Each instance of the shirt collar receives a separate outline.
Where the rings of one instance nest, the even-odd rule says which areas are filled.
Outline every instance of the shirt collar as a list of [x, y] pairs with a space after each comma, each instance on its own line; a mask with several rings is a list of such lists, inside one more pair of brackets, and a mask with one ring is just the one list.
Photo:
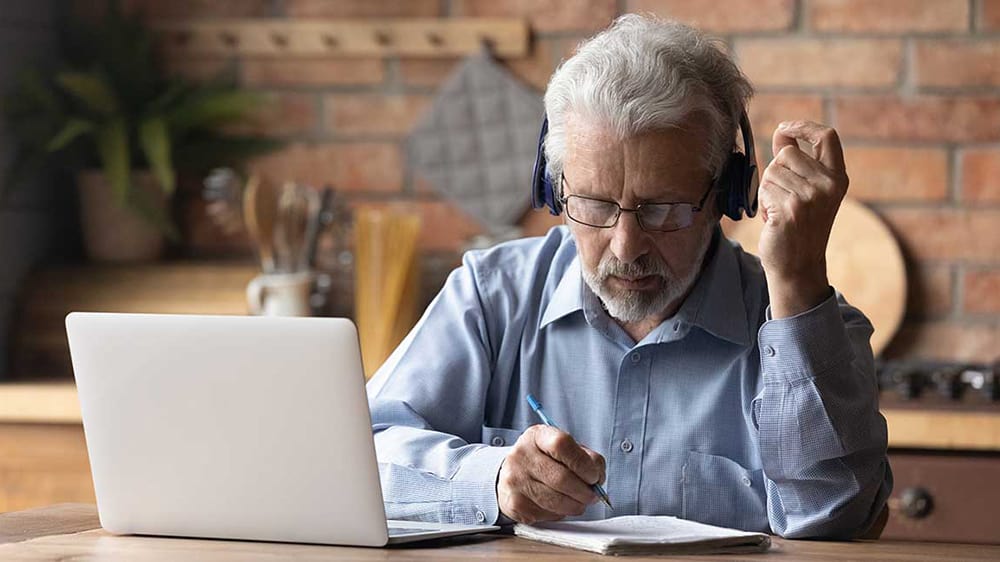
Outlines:
[[735, 248], [722, 233], [720, 227], [716, 227], [707, 262], [693, 289], [676, 315], [659, 326], [654, 332], [658, 341], [673, 339], [665, 336], [667, 325], [680, 326], [686, 325], [696, 326], [719, 338], [744, 346], [748, 345], [750, 340], [746, 309], [743, 297], [743, 285]]
[[583, 290], [585, 285], [582, 278], [582, 271], [579, 256], [576, 256], [565, 271], [550, 300], [540, 320], [539, 329], [543, 328], [549, 324], [576, 311], [583, 310]]
[[[735, 249], [722, 234], [721, 228], [716, 227], [707, 262], [693, 289], [675, 316], [666, 320], [646, 338], [661, 341], [677, 338], [668, 335], [667, 327], [683, 325], [697, 326], [717, 337], [741, 345], [748, 345], [750, 338], [739, 267]], [[584, 310], [584, 299], [592, 296], [599, 309], [599, 300], [583, 282], [581, 264], [578, 255], [563, 274], [540, 320], [540, 329], [557, 320], [578, 311]]]

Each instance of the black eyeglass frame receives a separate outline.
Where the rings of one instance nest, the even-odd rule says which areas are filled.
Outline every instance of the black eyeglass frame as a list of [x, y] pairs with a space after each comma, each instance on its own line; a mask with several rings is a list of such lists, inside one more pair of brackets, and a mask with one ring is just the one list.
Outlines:
[[[565, 195], [564, 185], [569, 186], [562, 172], [560, 178], [560, 191], [559, 200], [568, 217], [575, 222], [588, 227], [606, 229], [615, 227], [620, 219], [623, 212], [635, 212], [638, 223], [643, 230], [649, 232], [674, 232], [691, 227], [694, 223], [694, 214], [703, 210], [706, 201], [711, 193], [716, 190], [714, 183], [709, 185], [697, 204], [689, 202], [661, 202], [641, 203], [634, 209], [623, 207], [616, 201], [575, 194]], [[640, 211], [643, 207], [652, 205], [691, 206], [691, 221], [683, 226], [671, 229], [657, 229], [647, 228], [643, 221]], [[594, 225], [580, 220], [572, 216], [569, 210], [568, 200], [571, 197], [612, 204], [616, 206], [618, 210], [612, 223], [608, 225]]]

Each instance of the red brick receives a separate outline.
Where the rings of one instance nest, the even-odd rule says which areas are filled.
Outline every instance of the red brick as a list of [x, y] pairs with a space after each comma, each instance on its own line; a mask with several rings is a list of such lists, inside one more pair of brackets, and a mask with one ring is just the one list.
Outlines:
[[292, 17], [367, 18], [386, 17], [434, 17], [443, 15], [441, 11], [441, 2], [437, 0], [285, 0], [286, 14]]
[[126, 13], [141, 13], [147, 21], [154, 22], [161, 19], [195, 19], [218, 18], [256, 17], [266, 17], [272, 15], [271, 0], [171, 0], [167, 1], [157, 0], [126, 0], [121, 4]]
[[980, 210], [928, 209], [888, 209], [882, 213], [908, 255], [918, 261], [933, 260], [963, 260], [975, 262], [1000, 262], [1000, 238], [997, 234], [997, 226], [1000, 222], [1000, 210], [990, 209]]
[[969, 23], [969, 2], [965, 0], [813, 0], [809, 9], [809, 28], [826, 32], [863, 32], [896, 33], [959, 31], [967, 31]]
[[317, 97], [311, 94], [295, 93], [273, 93], [267, 95], [265, 106], [244, 122], [226, 127], [226, 131], [237, 134], [248, 134], [272, 136], [283, 136], [310, 133], [317, 128], [318, 118]]
[[742, 68], [757, 87], [887, 87], [896, 85], [900, 74], [902, 57], [902, 42], [891, 39], [769, 39], [743, 39], [736, 42], [736, 51]]
[[398, 206], [420, 214], [422, 221], [420, 236], [420, 248], [427, 251], [446, 251], [455, 252], [460, 251], [470, 238], [483, 232], [481, 226], [461, 209], [446, 200], [401, 200], [393, 202], [376, 202], [355, 200], [350, 203], [353, 208], [383, 208], [391, 206]]
[[944, 87], [1000, 86], [1000, 40], [967, 41], [963, 40], [923, 40], [916, 43], [915, 54], [915, 81], [918, 86]]
[[1000, 148], [971, 148], [963, 149], [960, 154], [962, 184], [961, 185], [962, 200], [969, 202], [1000, 202]]
[[522, 218], [519, 222], [519, 224], [523, 230], [523, 236], [526, 237], [544, 235], [552, 227], [564, 224], [564, 220], [563, 216], [554, 216], [546, 209], [530, 209]]
[[758, 156], [758, 163], [761, 168], [772, 158], [771, 149], [772, 144], [771, 140], [774, 132], [780, 122], [790, 120], [809, 120], [821, 123], [825, 121], [822, 95], [766, 94], [761, 94], [753, 97], [749, 104], [748, 113], [754, 133]]
[[168, 75], [195, 82], [203, 82], [215, 79], [227, 72], [228, 68], [233, 65], [233, 61], [221, 58], [163, 57], [164, 70]]
[[456, 69], [459, 62], [455, 59], [424, 59], [407, 57], [399, 59], [399, 74], [404, 85], [422, 87], [439, 87]]
[[543, 33], [565, 31], [595, 31], [606, 27], [616, 15], [616, 0], [452, 0], [452, 15], [462, 17], [526, 17], [532, 30]]
[[852, 96], [835, 99], [835, 124], [843, 139], [865, 139], [918, 141], [962, 142], [1000, 140], [1000, 98], [989, 96], [919, 96], [911, 98], [903, 98], [887, 96]]
[[393, 143], [360, 142], [356, 143], [325, 143], [317, 144], [295, 143], [277, 152], [256, 159], [251, 165], [252, 170], [276, 182], [294, 180], [316, 186], [328, 183], [338, 190], [350, 191], [397, 192], [402, 188], [403, 159], [399, 147]]
[[379, 59], [311, 59], [279, 58], [261, 59], [244, 59], [241, 64], [242, 79], [245, 84], [256, 86], [328, 86], [381, 84], [384, 80], [385, 75], [383, 61]]
[[712, 33], [733, 33], [763, 31], [779, 31], [789, 29], [793, 24], [795, 5], [794, 0], [757, 0], [750, 7], [745, 0], [717, 0], [709, 2], [702, 0], [628, 0], [625, 5], [628, 12], [653, 13], [663, 17], [675, 19]]
[[[974, 314], [991, 314], [1000, 315], [1000, 268], [979, 270], [966, 270], [963, 282], [963, 311]], [[1000, 353], [1000, 347], [997, 352]]]
[[934, 322], [906, 322], [886, 351], [885, 356], [889, 358], [927, 359], [964, 362], [991, 362], [997, 358], [997, 343], [1000, 339], [1000, 324], [978, 323], [962, 323], [951, 321], [938, 321]]
[[501, 62], [513, 75], [528, 85], [533, 87], [541, 93], [546, 89], [549, 80], [559, 62], [560, 57], [568, 57], [575, 44], [570, 42], [562, 43], [557, 40], [542, 39], [535, 42], [534, 48], [528, 57], [506, 59]]
[[977, 29], [990, 30], [995, 30], [1000, 29], [1000, 0], [981, 0], [981, 14], [977, 16]]
[[[544, 91], [553, 72], [561, 59], [570, 56], [578, 41], [570, 38], [548, 39], [537, 39], [528, 56], [504, 59], [499, 62], [518, 79], [540, 92]], [[459, 62], [455, 59], [412, 59], [402, 58], [400, 62], [400, 73], [403, 83], [408, 86], [429, 87], [438, 87], [457, 69]]]
[[415, 95], [342, 94], [333, 94], [325, 97], [325, 121], [326, 127], [336, 133], [364, 133], [403, 134], [409, 131], [430, 105], [430, 97]]
[[948, 155], [946, 150], [935, 148], [879, 147], [869, 146], [849, 146], [844, 149], [847, 170], [851, 180], [849, 192], [853, 197], [867, 201], [943, 201], [948, 196]]
[[927, 318], [943, 316], [951, 310], [954, 297], [953, 292], [952, 274], [950, 266], [938, 265], [920, 266], [910, 264], [907, 268], [907, 318]]

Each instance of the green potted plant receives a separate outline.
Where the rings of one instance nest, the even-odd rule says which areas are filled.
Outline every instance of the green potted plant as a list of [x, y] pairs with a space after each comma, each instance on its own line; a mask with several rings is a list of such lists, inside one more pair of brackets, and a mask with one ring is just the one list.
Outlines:
[[178, 171], [200, 172], [214, 166], [237, 166], [251, 156], [276, 148], [276, 140], [229, 136], [219, 131], [224, 126], [246, 118], [265, 101], [261, 96], [237, 89], [232, 79], [221, 78], [198, 85], [164, 75], [156, 61], [152, 35], [135, 16], [125, 16], [117, 2], [110, 2], [103, 18], [95, 23], [73, 22], [61, 38], [62, 61], [54, 72], [25, 71], [4, 105], [7, 126], [19, 144], [8, 179], [13, 183], [43, 166], [61, 166], [76, 172], [85, 250], [92, 259], [102, 261], [153, 260], [161, 255], [165, 237], [177, 240], [177, 230], [170, 216], [169, 201], [176, 187]]

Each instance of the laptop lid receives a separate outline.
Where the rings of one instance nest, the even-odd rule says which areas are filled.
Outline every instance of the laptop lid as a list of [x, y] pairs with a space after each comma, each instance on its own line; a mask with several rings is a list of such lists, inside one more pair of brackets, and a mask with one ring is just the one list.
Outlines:
[[123, 533], [379, 546], [387, 543], [387, 530], [355, 324], [346, 319], [87, 313], [70, 313], [66, 324], [101, 523], [109, 532]]

